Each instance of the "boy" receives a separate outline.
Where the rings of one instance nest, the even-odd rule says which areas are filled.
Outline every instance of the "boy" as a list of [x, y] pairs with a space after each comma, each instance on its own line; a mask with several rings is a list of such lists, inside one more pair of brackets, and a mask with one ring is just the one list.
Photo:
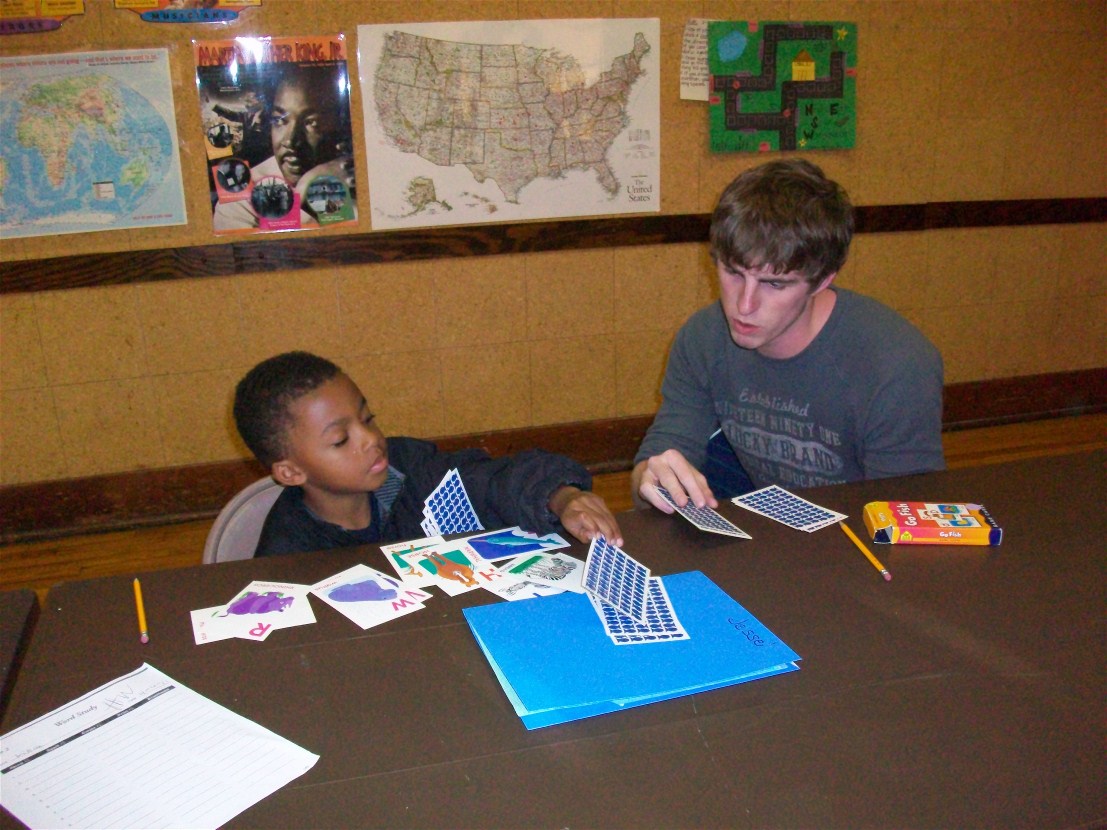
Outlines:
[[421, 526], [423, 503], [449, 470], [456, 467], [482, 524], [489, 529], [517, 525], [542, 535], [563, 528], [583, 542], [600, 533], [618, 545], [623, 543], [617, 523], [601, 498], [587, 491], [592, 480], [584, 468], [566, 457], [534, 450], [495, 460], [478, 448], [443, 454], [430, 442], [403, 437], [386, 440], [357, 385], [333, 363], [306, 352], [289, 352], [257, 364], [236, 386], [233, 417], [244, 442], [284, 489], [266, 519], [255, 556], [265, 556], [407, 540], [425, 536]]
[[886, 305], [831, 285], [846, 259], [853, 232], [852, 208], [844, 190], [809, 161], [792, 159], [769, 162], [742, 173], [725, 189], [713, 214], [709, 238], [720, 284], [720, 301], [694, 314], [679, 331], [671, 351], [662, 388], [663, 402], [636, 456], [631, 493], [670, 514], [672, 509], [652, 487], [660, 483], [681, 503], [717, 506], [717, 499], [773, 484], [791, 489], [944, 469], [941, 433], [943, 371], [941, 355], [917, 329]]

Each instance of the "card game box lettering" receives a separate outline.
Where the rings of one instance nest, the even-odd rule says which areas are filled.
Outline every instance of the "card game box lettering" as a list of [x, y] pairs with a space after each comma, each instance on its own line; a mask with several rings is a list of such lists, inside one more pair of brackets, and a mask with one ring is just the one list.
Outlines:
[[1001, 544], [1002, 529], [988, 511], [981, 504], [949, 503], [898, 502], [878, 501], [866, 504], [863, 513], [864, 523], [874, 542], [885, 544], [928, 544], [994, 546]]

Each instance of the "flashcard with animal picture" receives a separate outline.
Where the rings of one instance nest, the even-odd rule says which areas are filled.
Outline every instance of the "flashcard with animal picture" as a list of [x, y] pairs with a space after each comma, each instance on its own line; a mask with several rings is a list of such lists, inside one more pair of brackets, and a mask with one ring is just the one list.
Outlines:
[[358, 564], [342, 572], [311, 586], [311, 592], [365, 630], [372, 627], [423, 608], [426, 600], [431, 599], [432, 595], [397, 578], [371, 568], [363, 564]]
[[485, 585], [486, 589], [504, 599], [511, 601], [550, 596], [561, 593], [564, 589], [541, 582], [525, 578], [517, 578], [505, 575], [501, 580]]
[[382, 545], [380, 548], [401, 579], [406, 583], [420, 588], [430, 585], [434, 580], [433, 575], [429, 571], [421, 570], [415, 564], [409, 563], [403, 555], [441, 544], [445, 541], [441, 535], [433, 535], [426, 538]]
[[242, 609], [244, 614], [261, 618], [274, 629], [287, 628], [317, 622], [309, 600], [310, 586], [301, 584], [254, 581], [234, 600], [226, 606], [229, 613], [233, 607]]
[[431, 575], [432, 579], [428, 584], [439, 587], [449, 595], [454, 596], [482, 587], [499, 580], [502, 576], [493, 565], [480, 562], [478, 558], [466, 552], [463, 544], [459, 541], [444, 543], [413, 552], [401, 554], [405, 561], [415, 566], [418, 571]]
[[190, 611], [195, 643], [199, 645], [237, 637], [242, 621], [238, 618], [225, 615], [226, 605]]
[[529, 553], [561, 549], [570, 546], [559, 534], [552, 533], [542, 537], [524, 531], [518, 527], [512, 527], [472, 536], [463, 540], [468, 550], [484, 561], [498, 561]]
[[239, 620], [235, 636], [251, 640], [265, 640], [273, 630], [317, 622], [308, 598], [310, 586], [297, 584], [253, 581], [219, 611], [218, 616]]
[[541, 553], [525, 554], [499, 566], [499, 570], [507, 576], [516, 579], [525, 579], [544, 584], [563, 590], [579, 593], [583, 593], [582, 580], [585, 563], [563, 552], [552, 553], [542, 552]]

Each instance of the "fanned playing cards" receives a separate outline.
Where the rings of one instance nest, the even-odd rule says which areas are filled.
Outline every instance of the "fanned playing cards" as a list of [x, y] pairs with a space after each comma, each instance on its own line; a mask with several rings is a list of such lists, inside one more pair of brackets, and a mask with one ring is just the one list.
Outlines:
[[424, 519], [421, 525], [427, 536], [474, 532], [484, 529], [468, 496], [457, 468], [450, 470], [440, 483], [424, 502]]
[[649, 569], [601, 535], [592, 540], [585, 564], [582, 584], [609, 638], [617, 645], [650, 643], [687, 638], [687, 634], [681, 625], [659, 578], [651, 575]]
[[661, 642], [688, 639], [688, 634], [674, 612], [662, 578], [651, 576], [648, 581], [648, 598], [644, 619], [638, 620], [621, 613], [611, 605], [599, 600], [593, 593], [588, 595], [610, 639], [617, 645], [624, 645]]
[[592, 539], [586, 561], [582, 583], [586, 591], [614, 607], [622, 613], [636, 619], [644, 619], [647, 597], [647, 586], [650, 570], [620, 548], [609, 542], [601, 535]]

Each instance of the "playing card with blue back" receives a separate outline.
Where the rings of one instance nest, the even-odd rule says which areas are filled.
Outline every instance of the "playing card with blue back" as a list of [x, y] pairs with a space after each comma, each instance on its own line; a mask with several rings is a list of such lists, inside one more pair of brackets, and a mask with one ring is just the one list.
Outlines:
[[646, 643], [668, 642], [688, 639], [688, 635], [676, 614], [661, 579], [651, 576], [648, 581], [649, 591], [645, 622], [637, 621], [621, 613], [612, 606], [589, 594], [589, 598], [608, 635], [616, 645], [628, 645]]
[[732, 498], [733, 503], [796, 529], [812, 532], [836, 523], [846, 518], [846, 515], [822, 507], [804, 499], [777, 485], [773, 485]]
[[433, 527], [438, 534], [444, 535], [476, 531], [484, 529], [468, 496], [457, 469], [451, 469], [426, 500], [424, 510], [427, 521], [423, 526], [425, 531]]
[[698, 528], [702, 530], [745, 539], [753, 538], [710, 507], [698, 507], [690, 500], [683, 506], [678, 505], [676, 501], [666, 488], [655, 486], [659, 494], [682, 516]]
[[636, 620], [645, 621], [648, 596], [649, 569], [618, 547], [609, 542], [604, 536], [600, 535], [592, 539], [586, 560], [582, 583], [587, 592], [612, 606], [620, 612]]

